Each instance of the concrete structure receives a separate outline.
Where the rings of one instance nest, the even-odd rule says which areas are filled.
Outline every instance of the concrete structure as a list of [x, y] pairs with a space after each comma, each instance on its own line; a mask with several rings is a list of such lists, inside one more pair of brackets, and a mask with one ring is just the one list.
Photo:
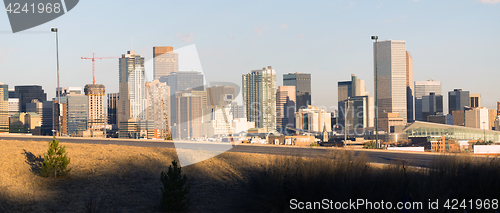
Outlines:
[[413, 61], [412, 56], [410, 52], [406, 51], [406, 88], [407, 108], [407, 121], [411, 123], [414, 119], [414, 105], [413, 92], [413, 88], [414, 84], [413, 83]]
[[323, 132], [325, 127], [327, 132], [331, 132], [331, 119], [332, 115], [324, 110], [320, 108], [309, 105], [307, 109], [301, 109], [295, 114], [296, 122], [296, 129], [304, 130], [310, 132]]
[[468, 107], [474, 108], [481, 107], [481, 95], [477, 93], [473, 93], [475, 94], [470, 94], [470, 106]]
[[88, 120], [88, 100], [86, 95], [80, 94], [71, 94], [66, 96], [67, 100], [67, 126], [66, 130], [68, 135], [73, 136], [79, 135], [82, 132], [87, 130], [88, 124], [87, 126]]
[[446, 115], [445, 115], [441, 113], [436, 115], [431, 115], [427, 116], [427, 122], [435, 123], [446, 124], [451, 125], [453, 124], [451, 121], [451, 124], [449, 122], [450, 118], [448, 118], [453, 116], [448, 114]]
[[462, 91], [462, 89], [454, 89], [454, 91], [452, 91], [448, 92], [449, 112], [449, 114], [452, 114], [453, 111], [462, 110], [464, 110], [465, 105], [466, 106], [470, 107], [470, 102], [469, 91]]
[[441, 95], [436, 95], [436, 94], [432, 92], [428, 95], [422, 96], [422, 103], [421, 101], [422, 106], [421, 111], [422, 117], [426, 122], [427, 120], [428, 116], [442, 114], [443, 112], [443, 96]]
[[[366, 90], [364, 80], [360, 80], [353, 74], [351, 77], [351, 81], [338, 82], [338, 105], [339, 113], [337, 117], [338, 125], [342, 126], [347, 125], [347, 129], [374, 127], [374, 121], [375, 115], [374, 100], [372, 96], [371, 98]], [[347, 121], [343, 118], [347, 117]]]
[[105, 128], [106, 120], [107, 120], [106, 116], [106, 112], [104, 102], [105, 90], [105, 86], [101, 84], [87, 84], [84, 89], [85, 94], [88, 100], [88, 112], [87, 129], [91, 131], [101, 131]]
[[424, 117], [422, 115], [422, 111], [423, 107], [422, 104], [422, 100], [423, 96], [429, 96], [431, 92], [432, 93], [433, 93], [437, 96], [442, 95], [441, 88], [441, 82], [430, 79], [431, 80], [423, 81], [415, 81], [414, 93], [415, 113], [415, 120], [422, 121], [426, 121]]
[[169, 46], [155, 46], [157, 47], [153, 47], [153, 69], [154, 80], [160, 79], [161, 77], [166, 76], [167, 76], [172, 73], [177, 72], [179, 71], [178, 62], [178, 53], [174, 53], [173, 51], [173, 47]]
[[497, 116], [495, 120], [495, 129], [496, 131], [500, 131], [500, 116]]
[[173, 138], [177, 138], [180, 140], [198, 138], [202, 137], [202, 122], [203, 108], [207, 107], [206, 100], [206, 92], [202, 91], [186, 90], [188, 91], [178, 92], [175, 97], [178, 110], [177, 111], [177, 121], [173, 124], [172, 128], [172, 132]]
[[395, 131], [395, 127], [398, 126], [404, 126], [405, 122], [404, 122], [403, 118], [399, 117], [399, 114], [397, 113], [382, 113], [379, 118], [379, 129], [383, 129], [382, 130], [390, 133], [394, 133]]
[[499, 155], [500, 153], [500, 145], [475, 145], [474, 148], [474, 154], [487, 155]]
[[245, 108], [247, 120], [255, 122], [256, 128], [264, 128], [268, 132], [272, 132], [276, 130], [276, 72], [270, 65], [259, 70], [252, 70], [251, 73], [245, 74], [242, 75], [242, 86], [243, 100]]
[[234, 118], [233, 122], [232, 120], [232, 125], [233, 135], [236, 134], [246, 134], [249, 129], [255, 128], [255, 123], [253, 122], [248, 122], [246, 118]]
[[488, 109], [488, 122], [489, 120], [488, 129], [491, 130], [495, 130], [495, 120], [497, 115], [497, 111], [493, 109]]
[[233, 114], [233, 118], [245, 118], [246, 121], [245, 109], [243, 105], [237, 105], [237, 103], [236, 102], [232, 102], [231, 107], [231, 113]]
[[375, 52], [377, 61], [378, 79], [376, 79], [378, 82], [378, 110], [379, 118], [384, 112], [389, 113], [397, 113], [398, 117], [402, 118], [405, 124], [407, 121], [407, 88], [406, 84], [407, 78], [407, 57], [405, 41], [385, 40], [387, 41], [380, 41], [373, 44], [378, 45]]
[[296, 95], [295, 86], [279, 86], [277, 91], [276, 98], [276, 113], [277, 127], [277, 131], [281, 133], [287, 132], [285, 127], [295, 127], [294, 123], [296, 102]]
[[231, 113], [231, 108], [229, 107], [225, 107], [219, 108], [217, 107], [205, 117], [210, 117], [210, 120], [207, 121], [203, 123], [203, 131], [202, 135], [207, 136], [205, 137], [223, 136], [227, 136], [233, 134], [232, 125], [233, 117]]
[[201, 72], [193, 71], [182, 71], [178, 72], [171, 73], [167, 76], [163, 76], [158, 80], [161, 82], [165, 82], [170, 88], [171, 104], [170, 102], [171, 110], [171, 122], [172, 124], [177, 122], [177, 104], [175, 103], [176, 99], [176, 93], [189, 90], [196, 91], [204, 91], [204, 77]]
[[300, 108], [307, 108], [309, 104], [310, 105], [312, 104], [311, 99], [312, 94], [311, 91], [311, 74], [305, 73], [289, 73], [283, 75], [283, 86], [295, 86], [296, 94], [296, 104], [295, 108], [297, 112]]
[[220, 108], [225, 106], [228, 105], [234, 101], [236, 95], [235, 92], [235, 87], [233, 86], [228, 86], [219, 85], [215, 86], [207, 87], [206, 92], [207, 90], [207, 104], [211, 106], [211, 108], [215, 109], [216, 107]]
[[27, 113], [16, 113], [9, 118], [9, 132], [12, 133], [28, 133], [29, 131], [26, 125], [24, 124], [26, 123], [25, 118]]
[[[122, 56], [119, 60], [119, 97], [118, 109], [119, 135], [120, 138], [124, 138], [131, 137], [131, 135], [136, 135], [137, 132], [132, 132], [135, 130], [128, 128], [134, 126], [138, 121], [146, 119], [147, 115], [146, 111], [147, 107], [147, 103], [145, 87], [145, 78], [144, 57], [134, 52], [136, 51], [128, 51], [127, 54], [122, 54]], [[129, 126], [128, 122], [134, 123]]]
[[9, 104], [8, 99], [9, 101], [8, 94], [8, 85], [0, 83], [0, 133], [4, 133], [9, 132]]
[[477, 108], [465, 111], [465, 127], [475, 128], [488, 130], [489, 128], [489, 113], [488, 109], [481, 107]]
[[42, 90], [42, 86], [33, 85], [30, 85], [26, 86], [15, 86], [15, 96], [19, 98], [19, 112], [26, 112], [26, 104], [31, 102], [34, 99], [38, 100], [38, 101], [42, 102], [47, 100], [47, 96], [43, 89]]
[[19, 99], [17, 98], [9, 98], [8, 101], [8, 111], [9, 117], [19, 112]]
[[169, 128], [171, 126], [170, 101], [170, 87], [165, 83], [160, 82], [157, 78], [151, 82], [146, 83], [147, 92], [148, 108], [148, 120], [153, 121], [154, 125], [153, 129], [159, 134], [154, 135], [154, 138], [159, 138], [162, 131], [166, 131], [166, 126], [164, 116], [164, 111], [167, 115], [168, 123]]
[[[58, 108], [54, 108], [54, 102], [52, 101], [45, 101], [41, 102], [37, 99], [33, 99], [31, 103], [26, 104], [26, 111], [29, 112], [33, 112], [41, 116], [41, 130], [40, 134], [43, 135], [53, 135], [52, 129], [53, 130], [57, 130], [57, 120], [54, 119], [54, 115], [58, 115], [53, 110]], [[53, 122], [56, 121], [55, 123]]]

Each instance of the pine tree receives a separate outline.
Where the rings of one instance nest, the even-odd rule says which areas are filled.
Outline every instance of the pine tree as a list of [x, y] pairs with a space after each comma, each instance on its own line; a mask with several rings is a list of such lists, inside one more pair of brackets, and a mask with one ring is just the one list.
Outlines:
[[181, 167], [176, 164], [178, 163], [174, 160], [169, 168], [167, 173], [161, 172], [161, 182], [163, 183], [162, 194], [162, 198], [161, 203], [164, 210], [169, 211], [182, 211], [186, 209], [190, 206], [190, 199], [187, 195], [190, 189], [190, 186], [186, 184], [187, 180], [186, 175], [181, 176]]
[[44, 161], [41, 167], [41, 173], [44, 177], [48, 177], [53, 176], [55, 179], [58, 176], [62, 176], [67, 174], [72, 170], [67, 168], [70, 162], [70, 160], [67, 156], [65, 149], [66, 146], [59, 146], [59, 141], [54, 137], [53, 141], [49, 141], [49, 147], [46, 154], [44, 156]]

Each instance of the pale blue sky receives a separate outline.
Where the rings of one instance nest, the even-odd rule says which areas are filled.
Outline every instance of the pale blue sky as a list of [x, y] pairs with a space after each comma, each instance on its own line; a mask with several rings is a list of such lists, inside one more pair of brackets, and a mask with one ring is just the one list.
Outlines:
[[[100, 1], [82, 0], [72, 11], [50, 22], [17, 34], [12, 34], [6, 13], [0, 13], [0, 70], [1, 74], [0, 81], [9, 85], [34, 84], [42, 85], [50, 98], [55, 96], [56, 75], [55, 50], [55, 35], [49, 32], [51, 27], [59, 27], [61, 86], [82, 86], [92, 82], [91, 61], [81, 61], [80, 56], [90, 57], [94, 51], [97, 56], [118, 56], [130, 49], [130, 40], [133, 39], [133, 49], [147, 56], [152, 54], [152, 46], [168, 45], [178, 48], [192, 44], [196, 45], [207, 81], [226, 81], [241, 84], [241, 74], [270, 65], [278, 72], [277, 84], [282, 86], [282, 74], [292, 72], [312, 73], [313, 104], [328, 107], [337, 105], [337, 82], [347, 80], [354, 74], [366, 81], [366, 87], [373, 96], [373, 63], [371, 35], [378, 35], [380, 39], [405, 40], [413, 58], [414, 81], [431, 79], [442, 81], [447, 109], [447, 92], [457, 87], [474, 93], [481, 93], [484, 107], [493, 108], [500, 97], [496, 88], [500, 79], [500, 0], [453, 0], [335, 1], [127, 1]], [[96, 61], [96, 82], [104, 84], [109, 92], [118, 92], [118, 59]]]

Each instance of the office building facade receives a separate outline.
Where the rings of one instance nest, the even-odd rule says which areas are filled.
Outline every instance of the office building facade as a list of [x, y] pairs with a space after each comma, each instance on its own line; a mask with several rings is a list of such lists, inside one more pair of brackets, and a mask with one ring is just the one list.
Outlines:
[[308, 106], [308, 108], [304, 109], [299, 109], [295, 116], [296, 120], [296, 128], [299, 129], [304, 130], [308, 132], [315, 132], [317, 133], [326, 131], [327, 132], [331, 132], [331, 113], [328, 113], [324, 110], [320, 108], [312, 106]]
[[431, 79], [430, 79], [426, 81], [415, 81], [414, 93], [415, 107], [415, 120], [420, 121], [426, 121], [426, 120], [423, 116], [422, 111], [423, 113], [423, 105], [422, 101], [423, 96], [429, 96], [431, 92], [432, 93], [433, 93], [437, 96], [438, 96], [442, 95], [441, 86], [441, 82], [439, 81], [435, 81]]
[[146, 119], [147, 99], [146, 100], [144, 57], [134, 52], [136, 51], [128, 51], [126, 54], [122, 54], [122, 56], [119, 60], [119, 96], [117, 113], [118, 113], [119, 132], [118, 134], [120, 138], [137, 137], [138, 133], [136, 128], [138, 121]]
[[89, 109], [88, 101], [88, 97], [83, 94], [71, 94], [66, 96], [67, 100], [67, 127], [66, 131], [68, 135], [72, 136], [76, 136], [82, 134], [82, 132], [87, 130], [88, 124], [88, 107]]
[[469, 95], [470, 99], [470, 106], [468, 107], [474, 108], [481, 107], [481, 95], [477, 93], [474, 93]]
[[348, 129], [361, 128], [374, 127], [374, 118], [375, 114], [374, 101], [373, 97], [370, 97], [368, 92], [366, 91], [365, 84], [364, 80], [358, 79], [353, 73], [351, 76], [351, 81], [338, 82], [338, 106], [339, 112], [337, 118], [337, 124]]
[[307, 108], [309, 104], [310, 105], [312, 104], [311, 95], [312, 97], [311, 88], [311, 74], [305, 73], [289, 73], [283, 75], [283, 85], [286, 86], [295, 86], [296, 94], [296, 106], [295, 108], [297, 112], [300, 108]]
[[423, 120], [428, 121], [428, 116], [442, 114], [443, 112], [443, 96], [441, 95], [435, 95], [437, 94], [431, 92], [429, 95], [423, 96], [422, 97], [422, 116]]
[[84, 89], [85, 94], [88, 100], [88, 119], [87, 124], [88, 124], [87, 128], [92, 131], [100, 131], [104, 129], [107, 120], [106, 115], [106, 111], [104, 103], [105, 90], [105, 86], [101, 84], [87, 84]]
[[407, 55], [405, 41], [386, 40], [374, 43], [375, 56], [378, 75], [378, 89], [378, 114], [387, 113], [397, 113], [400, 118], [403, 118], [403, 123], [407, 122], [407, 79]]
[[[154, 123], [153, 128], [155, 133], [154, 137], [159, 138], [165, 135], [162, 133], [165, 133], [167, 124], [170, 128], [171, 124], [170, 105], [170, 87], [165, 83], [160, 82], [157, 78], [151, 82], [146, 83], [148, 104], [148, 120], [153, 121]], [[167, 119], [167, 123], [165, 123], [165, 112]]]
[[9, 132], [9, 106], [8, 89], [8, 85], [2, 84], [0, 84], [0, 133], [4, 133]]
[[108, 124], [113, 125], [118, 125], [117, 114], [117, 106], [119, 97], [119, 93], [108, 93], [107, 96], [107, 110]]
[[414, 120], [414, 110], [413, 85], [414, 87], [413, 80], [413, 61], [411, 53], [408, 51], [406, 51], [406, 88], [407, 94], [406, 92], [407, 102], [407, 121], [409, 122], [413, 122]]
[[449, 110], [449, 114], [452, 114], [453, 111], [460, 111], [464, 110], [464, 107], [470, 107], [470, 95], [469, 91], [462, 91], [462, 89], [454, 89], [454, 91], [449, 91], [448, 94]]
[[43, 89], [42, 90], [42, 86], [34, 85], [30, 85], [26, 86], [15, 86], [15, 96], [19, 98], [19, 112], [26, 112], [26, 104], [31, 102], [34, 98], [35, 99], [39, 101], [42, 102], [47, 100], [47, 96]]
[[279, 86], [277, 91], [276, 98], [276, 113], [277, 127], [277, 131], [283, 134], [287, 132], [287, 126], [292, 128], [296, 125], [294, 124], [296, 101], [296, 95], [295, 86]]
[[164, 76], [167, 76], [172, 73], [177, 72], [179, 71], [178, 64], [178, 53], [174, 53], [173, 51], [173, 47], [169, 46], [156, 46], [158, 47], [153, 47], [153, 69], [154, 80], [159, 79]]
[[242, 74], [242, 86], [243, 100], [245, 108], [247, 120], [255, 123], [255, 128], [263, 128], [267, 132], [271, 132], [276, 130], [276, 75], [275, 71], [270, 65], [260, 70], [254, 70], [247, 74]]

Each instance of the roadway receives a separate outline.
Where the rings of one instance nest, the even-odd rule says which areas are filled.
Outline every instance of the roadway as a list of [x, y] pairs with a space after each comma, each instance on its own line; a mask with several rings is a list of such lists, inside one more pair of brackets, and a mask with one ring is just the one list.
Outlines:
[[[148, 147], [173, 148], [177, 146], [184, 149], [203, 150], [212, 150], [216, 151], [229, 149], [228, 152], [241, 153], [254, 153], [292, 156], [313, 157], [332, 157], [332, 151], [339, 150], [345, 150], [345, 148], [321, 147], [309, 147], [287, 146], [265, 145], [243, 144], [239, 144], [231, 148], [228, 143], [199, 142], [183, 141], [144, 140], [128, 139], [94, 138], [58, 137], [59, 141], [65, 143], [105, 144], [123, 145], [127, 146]], [[418, 167], [428, 167], [434, 161], [438, 160], [440, 156], [439, 154], [430, 153], [404, 152], [382, 150], [348, 149], [353, 151], [356, 156], [364, 155], [370, 163], [393, 164], [403, 161], [408, 165]], [[9, 140], [32, 141], [51, 141], [53, 137], [47, 136], [34, 136], [7, 134], [0, 134], [0, 140]]]

